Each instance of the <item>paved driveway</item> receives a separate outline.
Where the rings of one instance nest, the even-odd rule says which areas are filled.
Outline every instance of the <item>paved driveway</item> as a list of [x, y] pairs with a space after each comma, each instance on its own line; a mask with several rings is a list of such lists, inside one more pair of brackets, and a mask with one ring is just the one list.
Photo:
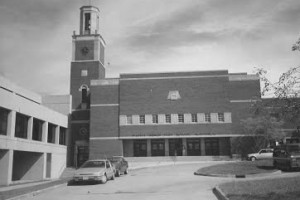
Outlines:
[[118, 200], [141, 200], [139, 199], [148, 200], [146, 199], [165, 200], [169, 199], [176, 200], [200, 199], [208, 200], [216, 198], [212, 192], [212, 188], [222, 182], [229, 181], [231, 180], [227, 178], [205, 177], [192, 175], [195, 171], [202, 166], [207, 166], [213, 164], [213, 162], [203, 162], [203, 163], [154, 167], [130, 171], [128, 175], [124, 175], [112, 181], [108, 181], [106, 184], [84, 185], [61, 186], [61, 187], [45, 192], [37, 196], [28, 199], [43, 200], [65, 200], [69, 199], [76, 200], [97, 200], [101, 199]]

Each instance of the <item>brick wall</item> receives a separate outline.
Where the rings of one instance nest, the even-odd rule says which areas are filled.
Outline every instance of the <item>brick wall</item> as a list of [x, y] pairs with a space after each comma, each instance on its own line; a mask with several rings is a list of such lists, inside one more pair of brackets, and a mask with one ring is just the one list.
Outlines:
[[123, 150], [122, 141], [120, 140], [90, 140], [89, 147], [89, 159], [94, 159], [105, 158], [111, 156], [118, 156], [123, 155]]
[[119, 128], [118, 107], [116, 106], [101, 106], [97, 107], [92, 107], [91, 111], [90, 128], [90, 136], [93, 137], [118, 137]]
[[167, 136], [186, 135], [203, 135], [228, 134], [232, 134], [232, 124], [180, 124], [176, 125], [153, 125], [131, 126], [121, 126], [120, 129], [120, 135], [121, 137], [132, 136], [156, 136], [163, 135]]
[[[71, 74], [70, 81], [71, 79], [70, 86], [70, 92], [72, 96], [72, 109], [75, 109], [79, 107], [81, 102], [81, 91], [79, 91], [79, 89], [82, 85], [86, 85], [90, 88], [90, 81], [94, 79], [100, 79], [105, 78], [105, 70], [101, 63], [98, 61], [94, 61], [92, 62], [84, 62], [86, 63], [78, 62], [72, 62], [71, 65]], [[81, 76], [81, 71], [83, 70], [87, 70], [88, 72], [88, 76]]]
[[91, 137], [118, 137], [119, 133], [119, 112], [118, 99], [119, 101], [118, 95], [119, 89], [118, 85], [103, 85], [105, 86], [99, 85], [101, 86], [92, 86], [91, 89], [92, 96], [91, 97], [91, 117], [90, 121], [91, 133]]
[[[192, 113], [196, 112], [200, 113], [211, 112], [209, 113], [218, 112], [227, 112], [230, 108], [228, 93], [228, 77], [211, 77], [209, 78], [189, 78], [167, 79], [131, 80], [120, 80], [120, 114], [138, 114], [181, 113]], [[168, 99], [169, 91], [178, 91], [181, 99], [174, 101]]]
[[252, 99], [255, 97], [260, 97], [260, 81], [258, 80], [244, 80], [242, 81], [230, 81], [229, 84], [229, 96], [230, 100], [247, 100]]

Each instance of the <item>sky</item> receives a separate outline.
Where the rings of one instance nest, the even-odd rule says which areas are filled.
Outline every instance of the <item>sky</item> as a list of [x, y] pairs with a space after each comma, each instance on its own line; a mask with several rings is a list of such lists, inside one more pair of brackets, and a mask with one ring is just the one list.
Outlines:
[[73, 31], [79, 32], [79, 8], [90, 3], [100, 9], [100, 32], [106, 43], [105, 61], [106, 77], [119, 77], [119, 74], [128, 73], [146, 73], [184, 71], [219, 70], [227, 69], [229, 73], [246, 72], [250, 74], [255, 73], [255, 68], [263, 68], [267, 70], [269, 79], [276, 81], [281, 74], [290, 68], [300, 66], [300, 52], [290, 50], [292, 46], [300, 36], [300, 0], [168, 0], [0, 0], [0, 75], [25, 88], [43, 95], [48, 94], [69, 94], [70, 66], [72, 50], [72, 37]]

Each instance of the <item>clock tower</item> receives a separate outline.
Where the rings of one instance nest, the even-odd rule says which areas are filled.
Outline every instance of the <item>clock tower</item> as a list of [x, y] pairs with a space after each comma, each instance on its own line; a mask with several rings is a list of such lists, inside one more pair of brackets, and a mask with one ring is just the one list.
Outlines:
[[72, 96], [72, 104], [71, 127], [73, 147], [71, 151], [73, 151], [75, 166], [80, 166], [80, 164], [88, 158], [89, 126], [90, 106], [90, 84], [91, 80], [104, 79], [105, 77], [104, 59], [105, 41], [99, 33], [99, 14], [100, 12], [98, 8], [93, 6], [84, 6], [80, 8], [80, 27], [79, 34], [73, 33], [72, 50], [71, 75], [70, 80], [70, 93]]

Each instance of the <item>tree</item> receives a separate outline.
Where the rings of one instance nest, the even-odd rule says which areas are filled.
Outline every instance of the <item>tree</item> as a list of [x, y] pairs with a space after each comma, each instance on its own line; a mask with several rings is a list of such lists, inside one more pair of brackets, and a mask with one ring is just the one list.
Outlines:
[[[263, 99], [254, 99], [250, 109], [252, 116], [241, 121], [244, 129], [244, 133], [251, 136], [251, 148], [244, 149], [247, 151], [256, 151], [263, 147], [270, 145], [274, 141], [281, 141], [286, 135], [281, 131], [282, 125], [299, 129], [300, 123], [300, 66], [291, 68], [286, 72], [282, 74], [276, 82], [271, 82], [267, 77], [267, 71], [262, 68], [257, 68], [257, 73], [260, 77], [262, 88], [261, 95]], [[300, 51], [300, 38], [292, 47], [292, 51]], [[238, 140], [240, 143], [241, 149], [246, 146], [245, 143], [249, 143], [249, 139]]]

